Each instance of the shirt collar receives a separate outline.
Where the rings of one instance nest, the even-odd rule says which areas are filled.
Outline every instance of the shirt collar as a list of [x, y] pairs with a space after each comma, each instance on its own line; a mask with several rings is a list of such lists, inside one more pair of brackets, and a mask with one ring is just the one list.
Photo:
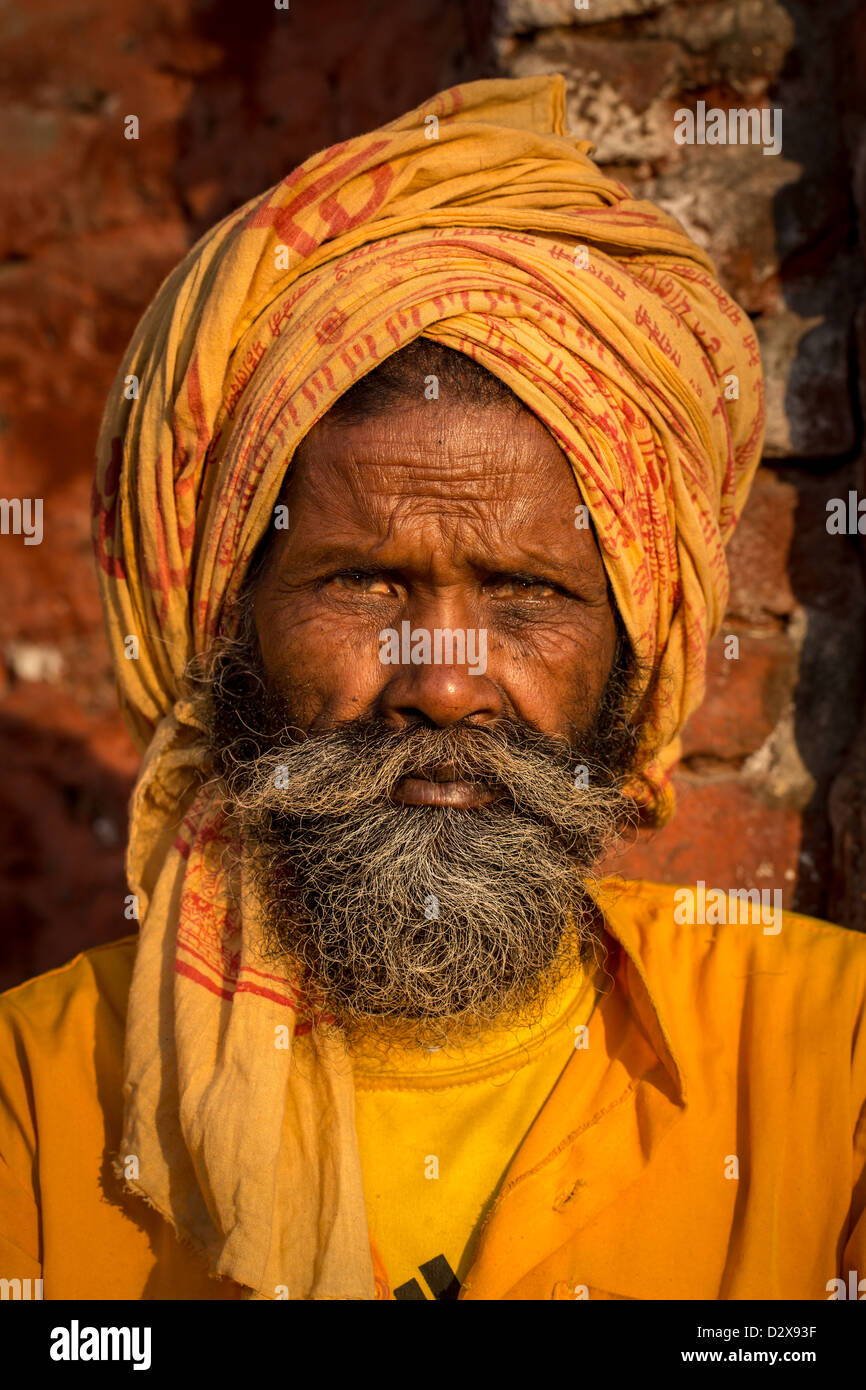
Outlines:
[[645, 897], [641, 884], [611, 877], [589, 886], [603, 915], [607, 934], [617, 942], [626, 956], [620, 966], [625, 972], [630, 1008], [673, 1083], [678, 1101], [684, 1105], [687, 1101], [686, 1078], [663, 1005], [665, 983], [663, 962], [659, 960], [661, 941], [664, 931], [659, 919], [659, 905]]

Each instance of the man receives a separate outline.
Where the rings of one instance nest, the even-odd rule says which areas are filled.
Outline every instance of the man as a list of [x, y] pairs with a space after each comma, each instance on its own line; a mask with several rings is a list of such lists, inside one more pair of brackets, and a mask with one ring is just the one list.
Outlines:
[[598, 880], [592, 871], [623, 828], [670, 818], [678, 731], [702, 698], [706, 643], [721, 623], [728, 589], [724, 551], [760, 457], [764, 421], [760, 362], [747, 319], [718, 286], [711, 263], [671, 219], [602, 175], [563, 127], [564, 80], [545, 77], [456, 87], [381, 130], [325, 151], [213, 230], [166, 282], [138, 329], [105, 414], [94, 497], [95, 548], [124, 712], [145, 756], [131, 806], [127, 909], [140, 931], [3, 996], [0, 1201], [3, 1273], [43, 1281], [46, 1298], [827, 1298], [836, 1280], [866, 1272], [866, 1031], [862, 1025], [866, 945], [849, 932], [787, 913], [768, 930], [761, 914], [714, 926], [679, 911], [673, 887]]

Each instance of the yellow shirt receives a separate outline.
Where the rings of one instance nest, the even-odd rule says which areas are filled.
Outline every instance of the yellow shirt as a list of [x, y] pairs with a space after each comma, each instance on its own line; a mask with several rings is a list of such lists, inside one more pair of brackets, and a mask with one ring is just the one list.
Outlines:
[[587, 1046], [587, 1026], [597, 998], [594, 978], [580, 971], [560, 985], [536, 1025], [489, 1031], [474, 1045], [429, 1051], [391, 1048], [384, 1059], [371, 1052], [355, 1060], [356, 1123], [370, 1232], [386, 1267], [393, 1299], [456, 1298], [471, 1264], [478, 1234], [516, 1151], [557, 1082], [573, 1049]]
[[[778, 935], [752, 925], [692, 926], [677, 924], [673, 887], [642, 883], [603, 900], [613, 987], [605, 986], [588, 1024], [588, 1048], [575, 1048], [563, 1029], [564, 1066], [525, 1135], [521, 1131], [545, 1085], [517, 1116], [498, 1180], [484, 1131], [490, 1097], [482, 1086], [477, 1152], [497, 1193], [469, 1258], [460, 1247], [473, 1211], [452, 1234], [441, 1230], [429, 1252], [467, 1266], [460, 1299], [825, 1299], [866, 1275], [866, 937], [786, 912]], [[239, 1285], [210, 1278], [207, 1265], [142, 1199], [124, 1193], [108, 1162], [121, 1137], [124, 1017], [136, 942], [132, 938], [86, 952], [67, 965], [0, 996], [0, 1279], [42, 1279], [45, 1299], [229, 1299], [247, 1296]], [[408, 1224], [402, 1250], [388, 1235], [376, 1197], [384, 1172], [381, 1146], [370, 1175], [371, 1219], [384, 1244], [372, 1240], [379, 1298], [391, 1298], [389, 1275], [396, 1280], [428, 1258]], [[359, 1084], [361, 1140], [370, 1163], [369, 1091]], [[407, 1199], [406, 1173], [394, 1170], [391, 1210]], [[415, 1141], [425, 1155], [435, 1151], [419, 1130]]]

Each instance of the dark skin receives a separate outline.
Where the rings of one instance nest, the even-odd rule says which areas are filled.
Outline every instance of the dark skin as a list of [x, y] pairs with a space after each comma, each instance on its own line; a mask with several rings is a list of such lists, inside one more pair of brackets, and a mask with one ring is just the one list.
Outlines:
[[[278, 532], [255, 596], [254, 618], [269, 683], [287, 699], [298, 727], [309, 733], [375, 714], [396, 728], [492, 723], [505, 716], [521, 719], [546, 735], [576, 739], [589, 728], [613, 663], [617, 630], [604, 565], [592, 530], [574, 527], [580, 497], [569, 462], [540, 421], [526, 409], [517, 414], [506, 406], [466, 407], [427, 401], [353, 425], [330, 423], [326, 415], [301, 442], [281, 500], [289, 506], [290, 529]], [[480, 675], [465, 665], [382, 665], [379, 633], [407, 621], [416, 629], [487, 629], [486, 671]], [[480, 805], [489, 795], [451, 778], [444, 764], [431, 780], [406, 777], [395, 792], [395, 800], [410, 804]]]

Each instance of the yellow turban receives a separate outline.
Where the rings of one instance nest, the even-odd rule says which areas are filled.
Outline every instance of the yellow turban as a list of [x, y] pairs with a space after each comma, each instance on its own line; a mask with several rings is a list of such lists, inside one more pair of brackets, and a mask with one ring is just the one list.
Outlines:
[[[331, 1083], [325, 1057], [314, 1091], [248, 1059], [269, 1019], [309, 1027], [300, 992], [254, 963], [253, 907], [218, 865], [219, 813], [199, 787], [200, 732], [180, 686], [185, 666], [231, 624], [233, 604], [299, 441], [353, 382], [420, 334], [468, 354], [505, 382], [546, 425], [572, 465], [630, 641], [652, 675], [641, 703], [651, 801], [663, 821], [673, 808], [668, 776], [683, 723], [703, 697], [706, 646], [723, 618], [729, 588], [724, 546], [737, 520], [760, 458], [765, 423], [760, 358], [748, 318], [719, 286], [712, 262], [669, 216], [601, 173], [588, 156], [591, 144], [564, 134], [564, 78], [480, 81], [445, 91], [397, 121], [321, 152], [208, 232], [164, 283], [140, 324], [115, 383], [100, 433], [92, 523], [104, 605], [125, 717], [146, 758], [132, 802], [128, 872], [142, 927], [128, 1032], [126, 1153], [149, 1149], [138, 1189], [213, 1256], [217, 1268], [261, 1290], [285, 1266], [315, 1296], [346, 1296], [340, 1261], [363, 1262], [356, 1163], [337, 1134], [350, 1115], [343, 1092], [332, 1094], [335, 1132], [344, 1201], [337, 1203], [300, 1143], [294, 1159], [314, 1193], [306, 1205], [289, 1191], [273, 1234], [273, 1165], [296, 1142], [262, 1123], [251, 1141], [248, 1119], [271, 1103], [282, 1117], [286, 1084], [298, 1116]], [[176, 1195], [183, 1174], [195, 1192], [178, 1215]], [[237, 1090], [246, 1088], [246, 1112], [237, 1110]], [[270, 1251], [266, 1273], [254, 1251]]]

